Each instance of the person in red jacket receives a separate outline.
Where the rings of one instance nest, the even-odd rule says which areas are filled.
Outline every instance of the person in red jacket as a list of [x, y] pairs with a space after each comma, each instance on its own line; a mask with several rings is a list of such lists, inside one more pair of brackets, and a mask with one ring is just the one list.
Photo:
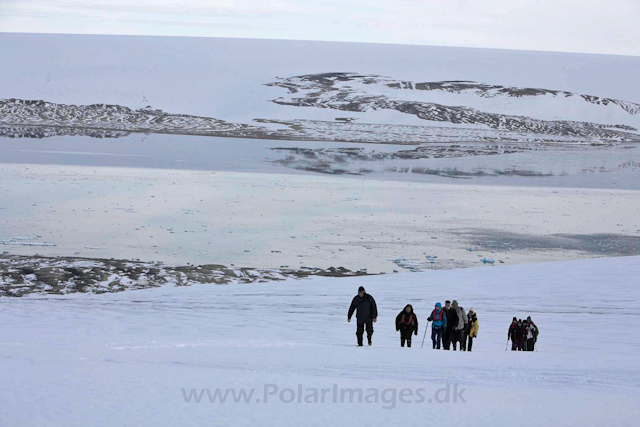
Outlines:
[[401, 348], [405, 346], [405, 340], [407, 344], [407, 347], [411, 347], [411, 343], [412, 335], [418, 335], [418, 321], [417, 317], [413, 311], [412, 305], [408, 304], [398, 315], [396, 318], [396, 331], [400, 331]]
[[446, 329], [447, 325], [447, 318], [442, 307], [440, 302], [435, 304], [435, 307], [432, 313], [428, 319], [428, 321], [432, 321], [432, 339], [433, 349], [440, 349], [441, 345], [441, 341], [443, 333]]
[[518, 323], [518, 319], [514, 316], [511, 324], [508, 330], [508, 340], [511, 340], [512, 344], [512, 351], [514, 351], [519, 350], [518, 346], [520, 342], [520, 340], [518, 337], [519, 330]]

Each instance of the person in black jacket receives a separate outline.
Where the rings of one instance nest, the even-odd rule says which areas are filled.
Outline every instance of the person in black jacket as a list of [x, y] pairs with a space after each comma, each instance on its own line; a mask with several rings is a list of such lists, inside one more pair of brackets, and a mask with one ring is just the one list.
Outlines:
[[518, 329], [517, 336], [519, 344], [518, 345], [518, 351], [526, 351], [526, 331], [527, 325], [525, 320], [523, 323], [522, 319], [518, 319]]
[[515, 317], [513, 317], [512, 322], [508, 330], [508, 340], [511, 340], [512, 344], [512, 349], [510, 350], [514, 351], [518, 350], [519, 341], [518, 334], [519, 328], [518, 323], [518, 319]]
[[354, 312], [356, 312], [357, 328], [356, 334], [357, 336], [358, 346], [363, 346], [363, 334], [366, 326], [368, 345], [372, 346], [373, 323], [376, 322], [378, 313], [376, 303], [373, 297], [365, 292], [364, 287], [360, 286], [358, 290], [358, 294], [353, 299], [348, 312], [348, 321], [349, 323]]
[[458, 324], [458, 318], [455, 310], [451, 306], [451, 302], [447, 300], [445, 303], [444, 311], [447, 318], [447, 327], [443, 335], [443, 350], [450, 350], [451, 343], [455, 340], [454, 332], [454, 326]]
[[405, 346], [405, 340], [407, 344], [407, 347], [411, 347], [411, 340], [413, 334], [418, 335], [418, 321], [417, 317], [413, 311], [412, 305], [408, 304], [398, 315], [396, 318], [396, 331], [400, 331], [401, 348]]

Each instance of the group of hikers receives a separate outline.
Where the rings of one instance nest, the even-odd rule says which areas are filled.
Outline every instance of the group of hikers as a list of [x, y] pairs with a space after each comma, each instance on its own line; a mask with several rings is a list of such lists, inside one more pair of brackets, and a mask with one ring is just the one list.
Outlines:
[[[432, 322], [431, 340], [433, 349], [440, 349], [449, 350], [452, 346], [454, 351], [459, 347], [461, 351], [472, 351], [473, 341], [478, 336], [479, 324], [477, 315], [472, 307], [467, 314], [464, 309], [456, 300], [452, 302], [447, 300], [444, 307], [438, 302], [428, 318], [427, 322]], [[367, 333], [368, 345], [372, 346], [373, 325], [377, 320], [378, 312], [375, 300], [361, 285], [358, 290], [358, 294], [353, 299], [348, 311], [347, 319], [349, 323], [355, 311], [356, 315], [357, 325], [356, 333], [358, 346], [363, 346], [364, 331]], [[513, 343], [512, 350], [519, 350], [532, 351], [538, 335], [538, 329], [529, 316], [525, 322], [518, 321], [514, 316], [513, 322], [510, 326], [508, 338]], [[396, 331], [400, 332], [400, 347], [411, 347], [412, 335], [418, 335], [418, 319], [410, 303], [397, 316], [395, 321]]]
[[538, 328], [529, 316], [526, 320], [518, 319], [514, 316], [508, 331], [508, 341], [511, 340], [512, 344], [511, 351], [534, 351], [535, 345], [539, 332]]
[[474, 309], [470, 308], [467, 314], [461, 305], [455, 300], [451, 301], [447, 300], [444, 307], [438, 302], [427, 320], [432, 322], [432, 331], [431, 336], [433, 349], [440, 349], [442, 344], [443, 350], [450, 350], [451, 346], [455, 352], [459, 343], [460, 351], [472, 351], [473, 339], [477, 337], [479, 328], [479, 323]]

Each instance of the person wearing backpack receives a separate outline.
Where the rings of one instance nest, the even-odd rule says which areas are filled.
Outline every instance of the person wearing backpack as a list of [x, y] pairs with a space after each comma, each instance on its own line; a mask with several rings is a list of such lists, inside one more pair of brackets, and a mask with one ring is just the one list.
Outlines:
[[447, 322], [447, 318], [442, 307], [439, 301], [435, 306], [435, 307], [427, 321], [432, 321], [432, 334], [431, 336], [433, 345], [433, 349], [440, 349], [443, 331], [446, 330]]
[[452, 307], [455, 311], [458, 321], [456, 325], [454, 325], [454, 331], [453, 350], [456, 351], [456, 345], [459, 341], [460, 345], [460, 351], [466, 351], [466, 337], [465, 333], [468, 322], [468, 318], [463, 308], [458, 303], [456, 300], [453, 300]]
[[476, 313], [473, 308], [470, 308], [468, 315], [468, 337], [467, 352], [472, 350], [473, 339], [477, 337], [478, 332], [479, 328], [479, 324]]
[[411, 345], [412, 335], [418, 335], [418, 321], [417, 317], [413, 311], [413, 308], [411, 304], [408, 304], [398, 315], [396, 318], [396, 331], [400, 331], [400, 335], [401, 347], [405, 347], [405, 341], [407, 345], [410, 349]]

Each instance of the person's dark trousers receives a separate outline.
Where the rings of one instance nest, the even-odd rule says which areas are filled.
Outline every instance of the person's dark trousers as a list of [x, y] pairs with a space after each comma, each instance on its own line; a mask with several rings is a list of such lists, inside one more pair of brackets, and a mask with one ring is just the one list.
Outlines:
[[471, 336], [468, 337], [468, 342], [467, 351], [471, 351], [472, 349], [473, 337]]
[[446, 350], [450, 350], [450, 348], [453, 336], [453, 330], [451, 329], [447, 329], [443, 334], [443, 349]]
[[512, 341], [512, 351], [516, 351], [517, 349], [517, 343], [514, 341]]
[[453, 345], [453, 349], [455, 352], [457, 345], [457, 343], [460, 343], [460, 351], [462, 351], [466, 350], [466, 344], [463, 340], [464, 334], [464, 330], [454, 330], [453, 333], [453, 339], [452, 341]]
[[407, 328], [403, 329], [402, 328], [400, 332], [401, 334], [401, 347], [405, 347], [405, 340], [407, 344], [407, 347], [411, 347], [411, 342], [413, 331], [413, 329]]
[[407, 339], [401, 337], [401, 347], [405, 347], [405, 342], [406, 340], [406, 345], [409, 349], [411, 346], [411, 342], [412, 344], [411, 338]]
[[460, 331], [460, 351], [466, 351], [467, 343], [467, 336], [468, 336], [465, 330], [461, 330], [463, 331]]
[[534, 351], [535, 342], [535, 338], [529, 338], [531, 339], [527, 339], [526, 343], [526, 347], [527, 351]]
[[443, 332], [441, 327], [433, 327], [432, 325], [432, 334], [431, 336], [433, 345], [433, 349], [439, 349], [441, 348], [441, 344], [442, 334]]
[[369, 322], [358, 322], [357, 325], [357, 329], [356, 333], [357, 337], [358, 345], [361, 346], [363, 345], [363, 334], [366, 327], [368, 341], [371, 342], [371, 338], [373, 333], [373, 324], [372, 320], [367, 321]]

